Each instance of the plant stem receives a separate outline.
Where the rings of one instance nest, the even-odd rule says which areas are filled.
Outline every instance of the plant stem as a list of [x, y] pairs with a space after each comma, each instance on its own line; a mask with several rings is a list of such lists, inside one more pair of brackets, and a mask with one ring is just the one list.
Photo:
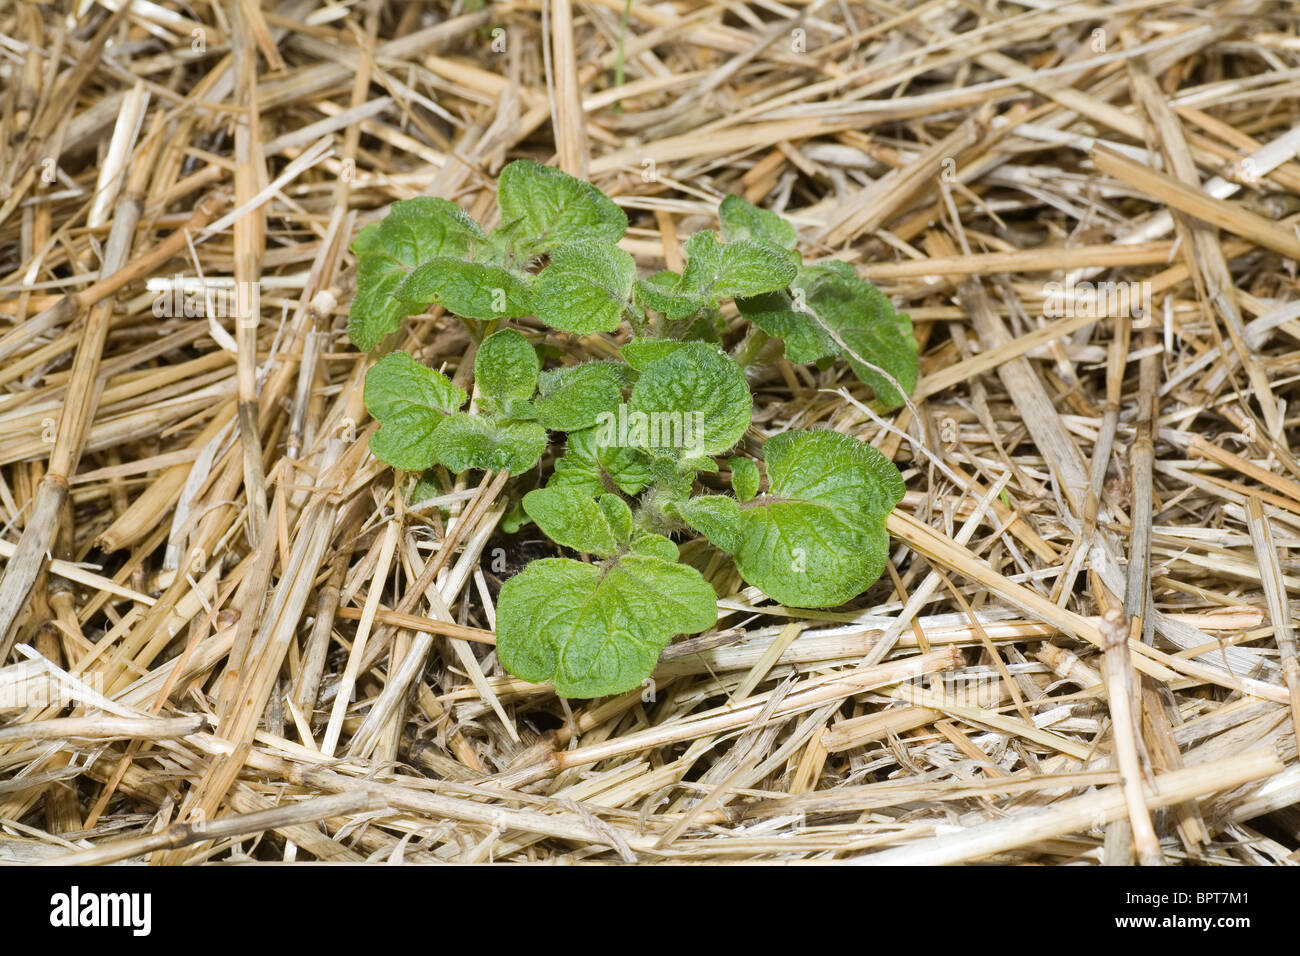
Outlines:
[[[626, 0], [621, 18], [615, 65], [615, 78], [614, 85], [616, 89], [623, 87], [625, 80], [624, 68], [625, 64], [625, 42], [630, 19], [631, 0]], [[622, 106], [621, 101], [614, 104], [615, 113], [622, 113]]]
[[750, 325], [745, 336], [735, 349], [732, 356], [741, 367], [746, 370], [755, 365], [759, 364], [759, 356], [770, 341], [770, 337], [762, 330], [756, 326]]
[[646, 322], [643, 314], [639, 314], [636, 308], [627, 308], [625, 312], [633, 332], [634, 337], [639, 338], [645, 336]]

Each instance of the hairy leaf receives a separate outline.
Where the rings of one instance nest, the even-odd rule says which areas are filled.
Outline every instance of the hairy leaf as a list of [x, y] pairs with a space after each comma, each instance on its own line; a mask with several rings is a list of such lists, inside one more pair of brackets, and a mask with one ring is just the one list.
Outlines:
[[644, 448], [674, 458], [719, 454], [736, 443], [750, 424], [753, 402], [742, 370], [733, 360], [709, 343], [689, 342], [661, 360], [648, 365], [634, 387], [625, 411], [621, 408], [615, 424], [617, 437], [605, 443]]
[[686, 344], [685, 342], [665, 339], [638, 338], [630, 341], [621, 347], [620, 352], [627, 363], [638, 371], [642, 371], [654, 362], [659, 361]]
[[820, 266], [801, 269], [789, 290], [780, 290], [759, 296], [735, 299], [737, 308], [746, 319], [769, 335], [784, 340], [784, 355], [792, 362], [803, 364], [812, 363], [837, 353], [838, 348], [828, 329], [812, 315], [809, 300], [809, 289]]
[[366, 255], [360, 259], [357, 271], [357, 291], [350, 310], [348, 322], [348, 335], [353, 344], [364, 350], [375, 348], [385, 337], [399, 329], [402, 317], [423, 311], [425, 304], [405, 301], [397, 297], [396, 291], [408, 274], [407, 267], [383, 255]]
[[507, 328], [490, 335], [480, 344], [474, 363], [475, 379], [480, 395], [479, 403], [487, 414], [520, 417], [516, 411], [531, 399], [537, 387], [540, 363], [533, 347], [520, 332]]
[[760, 484], [760, 476], [756, 463], [749, 458], [733, 457], [728, 461], [732, 473], [731, 478], [732, 486], [737, 498], [741, 502], [746, 502], [754, 498], [758, 492]]
[[572, 242], [597, 239], [611, 244], [623, 237], [627, 227], [626, 214], [596, 187], [570, 176], [558, 169], [519, 159], [502, 169], [498, 182], [498, 199], [503, 227], [511, 238], [518, 256], [525, 258], [546, 254]]
[[614, 411], [623, 402], [622, 387], [629, 382], [632, 371], [629, 366], [614, 362], [590, 362], [574, 366], [560, 368], [543, 372], [539, 381], [539, 396], [535, 404], [539, 421], [549, 429], [568, 432], [581, 430], [594, 425], [601, 414]]
[[415, 506], [429, 499], [442, 495], [446, 491], [435, 469], [426, 469], [413, 487], [408, 498], [408, 506]]
[[765, 452], [770, 491], [744, 504], [723, 496], [704, 496], [687, 502], [681, 510], [688, 523], [733, 556], [742, 578], [783, 604], [795, 607], [830, 607], [842, 604], [868, 588], [883, 572], [889, 543], [884, 520], [903, 495], [904, 485], [895, 465], [869, 444], [833, 431], [789, 431], [767, 440]]
[[711, 587], [695, 568], [667, 561], [655, 554], [631, 552], [598, 566], [562, 558], [536, 560], [502, 586], [497, 602], [497, 658], [513, 675], [532, 682], [551, 680], [560, 696], [588, 698], [620, 693], [636, 687], [651, 674], [661, 652], [675, 634], [697, 633], [716, 623], [716, 597]]
[[759, 295], [786, 287], [796, 277], [797, 269], [783, 249], [751, 240], [720, 243], [712, 232], [693, 235], [683, 246], [688, 258], [677, 292], [706, 300], [715, 308], [720, 298]]
[[354, 251], [369, 253], [379, 251], [398, 261], [411, 266], [436, 257], [462, 258], [486, 238], [479, 224], [455, 204], [440, 198], [422, 196], [393, 203], [386, 217], [375, 227], [369, 227], [357, 237], [362, 249], [354, 242]]
[[403, 317], [423, 310], [433, 300], [398, 296], [397, 290], [409, 272], [421, 263], [434, 258], [462, 259], [486, 239], [479, 225], [452, 202], [432, 197], [417, 197], [394, 203], [384, 221], [364, 228], [352, 243], [352, 250], [358, 255], [357, 290], [349, 315], [348, 331], [350, 339], [360, 348], [372, 349], [386, 336], [397, 329]]
[[487, 320], [506, 317], [522, 317], [532, 313], [534, 302], [531, 276], [498, 266], [441, 257], [421, 262], [397, 287], [396, 294], [402, 300], [424, 304], [435, 303], [464, 318]]
[[859, 278], [849, 264], [839, 261], [826, 264], [828, 271], [808, 296], [813, 317], [833, 333], [839, 354], [846, 360], [858, 378], [873, 388], [879, 401], [888, 408], [904, 404], [904, 396], [877, 368], [882, 370], [895, 380], [907, 394], [915, 388], [918, 377], [918, 345], [908, 316], [897, 311], [888, 298], [872, 284]]
[[536, 464], [547, 447], [547, 432], [539, 423], [527, 421], [496, 420], [488, 417], [457, 412], [443, 421], [431, 438], [430, 447], [435, 460], [456, 473], [470, 469], [489, 470], [509, 469], [512, 474], [519, 474]]
[[679, 550], [676, 544], [670, 539], [662, 535], [651, 533], [642, 533], [637, 535], [631, 543], [630, 550], [637, 553], [657, 557], [668, 562], [676, 562], [679, 557]]
[[798, 253], [794, 251], [798, 244], [798, 233], [790, 223], [777, 213], [754, 206], [739, 196], [729, 195], [720, 203], [719, 214], [723, 234], [728, 243], [744, 240], [751, 240], [785, 250], [789, 253], [792, 261], [797, 265], [800, 261]]
[[604, 494], [597, 500], [602, 514], [616, 540], [621, 546], [626, 544], [630, 541], [633, 531], [633, 515], [627, 503], [618, 494]]
[[601, 504], [578, 488], [549, 486], [531, 491], [523, 497], [524, 507], [529, 516], [549, 538], [562, 546], [600, 557], [610, 557], [619, 549], [620, 540], [627, 538], [610, 525]]
[[432, 451], [432, 437], [446, 416], [465, 402], [466, 394], [439, 372], [420, 364], [406, 352], [395, 352], [386, 356], [369, 369], [366, 376], [363, 397], [367, 410], [382, 426], [370, 439], [371, 452], [379, 459], [397, 467], [409, 470], [429, 468], [435, 461]]
[[670, 320], [681, 320], [715, 306], [717, 301], [705, 294], [682, 289], [682, 276], [669, 270], [665, 270], [636, 281], [634, 288], [634, 299], [642, 308], [665, 315]]
[[639, 449], [598, 444], [598, 428], [593, 427], [569, 434], [566, 454], [555, 461], [555, 470], [546, 487], [566, 486], [583, 489], [590, 497], [616, 489], [630, 495], [643, 491], [655, 478], [649, 457]]
[[634, 261], [629, 254], [612, 243], [595, 240], [572, 243], [554, 251], [550, 265], [539, 275], [536, 286], [536, 310], [539, 318], [553, 328], [581, 335], [615, 331], [620, 327], [624, 313], [630, 304], [636, 270]]
[[769, 334], [784, 340], [786, 356], [793, 362], [808, 363], [836, 354], [843, 356], [859, 379], [872, 386], [879, 401], [889, 408], [903, 404], [903, 394], [872, 365], [890, 374], [907, 393], [915, 387], [918, 375], [918, 348], [909, 317], [896, 311], [889, 299], [872, 284], [857, 277], [851, 265], [840, 261], [829, 261], [802, 268], [788, 291], [784, 290], [757, 297], [736, 299], [738, 308], [746, 318]]

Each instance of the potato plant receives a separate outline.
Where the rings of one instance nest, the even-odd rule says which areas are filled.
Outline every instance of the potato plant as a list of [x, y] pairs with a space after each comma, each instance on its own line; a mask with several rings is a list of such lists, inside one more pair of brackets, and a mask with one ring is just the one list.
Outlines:
[[[862, 593], [882, 574], [887, 552], [886, 517], [904, 494], [902, 478], [893, 464], [868, 443], [828, 430], [786, 431], [765, 441], [762, 461], [734, 453], [750, 426], [754, 404], [745, 371], [767, 357], [826, 366], [839, 358], [874, 391], [877, 407], [897, 408], [917, 381], [917, 346], [909, 319], [843, 261], [803, 264], [794, 228], [778, 215], [731, 196], [720, 205], [721, 235], [703, 231], [684, 242], [685, 268], [638, 277], [632, 257], [617, 245], [628, 225], [624, 212], [595, 187], [549, 167], [521, 160], [504, 167], [497, 186], [501, 225], [489, 233], [453, 203], [427, 196], [396, 203], [383, 221], [365, 228], [351, 246], [358, 257], [358, 289], [349, 318], [349, 336], [359, 348], [381, 350], [405, 317], [438, 305], [464, 320], [479, 343], [474, 362], [475, 401], [442, 374], [400, 351], [383, 355], [367, 372], [364, 404], [381, 426], [370, 441], [374, 456], [400, 469], [507, 469], [516, 477], [536, 466], [554, 442], [564, 445], [545, 484], [522, 495], [522, 510], [555, 544], [589, 558], [539, 558], [503, 584], [497, 604], [498, 657], [506, 669], [529, 682], [552, 681], [558, 694], [589, 699], [641, 685], [674, 635], [699, 633], [716, 622], [716, 594], [697, 569], [679, 560], [678, 540], [697, 534], [731, 556], [742, 579], [787, 607], [835, 607]], [[553, 329], [577, 335], [631, 331], [616, 360], [579, 362], [546, 369], [525, 333], [499, 324], [531, 316]], [[723, 302], [733, 300], [748, 329], [730, 354], [723, 348]], [[726, 462], [732, 494], [707, 493], [698, 477], [721, 474]]]

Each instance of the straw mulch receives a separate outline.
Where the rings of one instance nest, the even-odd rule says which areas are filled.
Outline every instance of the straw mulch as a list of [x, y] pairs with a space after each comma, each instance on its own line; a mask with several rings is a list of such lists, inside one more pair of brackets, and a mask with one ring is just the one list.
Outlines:
[[[1300, 859], [1297, 660], [1289, 592], [1299, 585], [1300, 465], [1290, 449], [1300, 338], [1296, 262], [1300, 257], [1300, 37], [1291, 4], [1248, 0], [1045, 3], [803, 0], [629, 2], [572, 0], [137, 4], [18, 0], [0, 10], [0, 483], [0, 861], [200, 863], [224, 861], [952, 862], [1282, 864]], [[554, 163], [615, 195], [633, 223], [625, 244], [644, 271], [680, 265], [683, 238], [715, 225], [716, 202], [730, 192], [785, 213], [799, 226], [805, 258], [845, 258], [912, 314], [923, 351], [914, 407], [881, 419], [849, 371], [777, 365], [756, 382], [756, 430], [827, 426], [872, 441], [900, 465], [910, 490], [894, 516], [890, 572], [850, 608], [792, 613], [745, 586], [723, 560], [707, 564], [721, 595], [717, 628], [669, 647], [651, 689], [596, 701], [568, 701], [505, 674], [493, 655], [494, 596], [502, 580], [549, 549], [535, 529], [498, 530], [516, 484], [474, 473], [434, 504], [407, 505], [413, 479], [370, 458], [360, 386], [368, 361], [342, 334], [355, 282], [348, 241], [396, 200], [429, 193], [489, 214], [497, 170], [518, 156]], [[1153, 307], [1135, 318], [1052, 308], [1050, 283], [1135, 282]], [[465, 381], [467, 334], [438, 310], [407, 321], [405, 346]], [[211, 303], [188, 314], [173, 291], [199, 276], [260, 288], [259, 324], [239, 323]], [[571, 341], [528, 320], [523, 327], [576, 354], [609, 356], [616, 336]]]

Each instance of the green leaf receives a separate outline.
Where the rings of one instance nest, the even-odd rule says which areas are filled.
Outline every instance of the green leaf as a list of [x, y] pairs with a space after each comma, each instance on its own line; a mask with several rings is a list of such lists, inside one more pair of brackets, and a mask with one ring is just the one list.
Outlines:
[[829, 263], [807, 295], [809, 310], [814, 320], [833, 332], [839, 354], [846, 360], [858, 378], [873, 388], [879, 401], [888, 408], [904, 404], [904, 395], [883, 375], [871, 366], [876, 366], [893, 377], [907, 394], [914, 390], [918, 377], [918, 347], [908, 315], [898, 312], [888, 298], [871, 283], [859, 278], [849, 264], [837, 261]]
[[798, 253], [794, 251], [798, 244], [798, 234], [794, 226], [777, 213], [754, 206], [739, 196], [729, 195], [720, 203], [719, 214], [723, 234], [728, 243], [744, 240], [751, 240], [786, 250], [796, 265], [801, 261]]
[[615, 431], [601, 434], [602, 443], [647, 448], [653, 453], [675, 458], [717, 454], [736, 444], [750, 424], [753, 402], [743, 372], [735, 362], [710, 343], [691, 342], [647, 367], [633, 389], [626, 407], [621, 407], [613, 425]]
[[629, 382], [632, 372], [629, 366], [615, 362], [590, 362], [573, 366], [544, 371], [539, 379], [539, 396], [535, 404], [539, 420], [547, 429], [570, 432], [581, 430], [594, 425], [601, 414], [614, 411], [623, 402], [622, 387]]
[[536, 285], [536, 310], [538, 318], [553, 328], [581, 335], [615, 331], [621, 326], [624, 313], [630, 304], [636, 270], [632, 256], [612, 243], [597, 241], [584, 241], [566, 245], [554, 252], [551, 263], [539, 276]]
[[396, 294], [407, 274], [422, 262], [439, 257], [461, 259], [486, 239], [478, 224], [453, 203], [432, 197], [417, 197], [394, 203], [383, 221], [366, 227], [355, 237], [351, 249], [358, 255], [357, 290], [349, 315], [348, 332], [353, 343], [364, 350], [374, 348], [383, 338], [397, 329], [403, 317], [422, 311], [433, 299], [405, 298]]
[[357, 277], [358, 288], [349, 313], [348, 335], [353, 344], [366, 351], [374, 348], [386, 337], [398, 329], [403, 317], [423, 311], [426, 305], [416, 302], [406, 302], [396, 296], [396, 291], [408, 274], [408, 268], [382, 254], [363, 255], [358, 264]]
[[736, 299], [737, 308], [745, 318], [768, 334], [784, 341], [785, 356], [793, 363], [807, 364], [837, 353], [838, 347], [827, 328], [816, 320], [810, 309], [816, 302], [817, 289], [824, 277], [834, 280], [837, 275], [827, 262], [800, 269], [789, 290], [784, 289], [754, 297], [741, 297]]
[[664, 358], [685, 345], [685, 342], [663, 339], [639, 338], [630, 341], [621, 347], [620, 352], [625, 361], [636, 370], [643, 371], [651, 364]]
[[629, 548], [636, 553], [657, 557], [668, 562], [676, 562], [679, 557], [679, 550], [676, 544], [665, 536], [653, 533], [643, 533], [635, 537]]
[[765, 449], [770, 491], [743, 505], [725, 496], [705, 496], [688, 501], [681, 510], [688, 523], [719, 547], [731, 553], [744, 580], [785, 605], [795, 607], [833, 607], [844, 603], [868, 588], [885, 568], [888, 544], [885, 519], [904, 494], [904, 485], [896, 467], [870, 444], [832, 431], [787, 431], [768, 440]]
[[909, 394], [918, 379], [918, 347], [909, 318], [895, 309], [887, 297], [868, 281], [860, 279], [849, 264], [839, 261], [828, 261], [801, 269], [788, 293], [783, 291], [749, 299], [737, 299], [738, 308], [746, 318], [769, 334], [784, 340], [786, 357], [795, 362], [814, 362], [831, 355], [842, 355], [860, 380], [872, 386], [879, 401], [888, 408], [903, 404], [903, 395], [873, 365], [887, 372]]
[[531, 399], [537, 387], [540, 362], [533, 347], [520, 332], [507, 328], [488, 336], [480, 345], [475, 358], [475, 378], [480, 394], [479, 403], [487, 414], [521, 416], [512, 414]]
[[705, 472], [716, 475], [720, 470], [718, 464], [712, 457], [706, 456], [680, 458], [676, 463], [677, 472], [694, 474], [700, 472]]
[[669, 270], [665, 270], [636, 281], [634, 288], [634, 299], [642, 308], [663, 314], [669, 319], [674, 321], [686, 318], [716, 305], [716, 300], [700, 293], [682, 290], [682, 276]]
[[394, 466], [409, 470], [423, 470], [436, 462], [432, 452], [433, 435], [448, 414], [465, 402], [467, 394], [439, 372], [420, 364], [406, 352], [394, 352], [386, 356], [369, 369], [366, 376], [363, 397], [367, 410], [382, 426], [370, 438], [370, 449], [376, 457]]
[[358, 236], [366, 252], [382, 251], [387, 256], [410, 267], [436, 257], [462, 258], [487, 238], [479, 224], [454, 203], [439, 198], [423, 196], [394, 203], [375, 231], [366, 236], [369, 227]]
[[512, 238], [517, 256], [527, 258], [551, 252], [569, 243], [585, 240], [601, 240], [608, 243], [616, 242], [627, 232], [626, 214], [596, 187], [570, 176], [558, 169], [524, 160], [509, 163], [501, 172], [498, 183], [498, 199], [503, 227]]
[[[903, 323], [893, 324], [886, 320], [857, 328], [841, 330], [840, 337], [844, 344], [840, 351], [859, 380], [872, 387], [879, 402], [888, 409], [905, 404], [905, 397], [915, 389], [919, 377], [918, 344], [912, 332], [910, 320], [902, 315]], [[889, 377], [876, 370], [881, 368]], [[902, 390], [894, 386], [895, 381]]]
[[637, 494], [646, 488], [655, 478], [649, 457], [637, 449], [597, 445], [597, 427], [569, 433], [566, 454], [555, 461], [555, 469], [546, 486], [581, 488], [590, 497], [616, 489], [630, 495]]
[[735, 556], [740, 549], [743, 539], [741, 531], [745, 523], [740, 503], [734, 498], [717, 495], [704, 495], [688, 500], [681, 509], [683, 517], [691, 527], [702, 534], [715, 546]]
[[598, 501], [601, 512], [616, 540], [622, 545], [626, 545], [632, 536], [633, 528], [633, 515], [629, 506], [621, 497], [615, 494], [603, 494]]
[[355, 236], [348, 248], [359, 258], [368, 252], [380, 250], [382, 245], [380, 238], [381, 225], [377, 222], [366, 226]]
[[709, 308], [698, 313], [685, 332], [680, 336], [683, 341], [706, 341], [721, 346], [725, 335], [730, 331], [728, 322], [721, 309]]
[[551, 680], [560, 696], [588, 698], [620, 693], [636, 687], [652, 673], [661, 652], [675, 634], [697, 633], [716, 623], [716, 594], [696, 569], [644, 553], [628, 553], [599, 567], [560, 557], [535, 561], [503, 585], [497, 603], [497, 651], [499, 660], [513, 675], [532, 682]]
[[506, 317], [515, 318], [532, 314], [534, 299], [530, 276], [503, 267], [442, 257], [421, 262], [398, 286], [395, 293], [402, 300], [424, 304], [435, 303], [464, 318], [487, 320]]
[[427, 500], [444, 494], [446, 490], [434, 469], [426, 469], [411, 491], [408, 500], [408, 505], [415, 506]]
[[797, 270], [784, 249], [750, 240], [720, 243], [714, 233], [704, 232], [692, 236], [683, 246], [688, 258], [677, 293], [707, 300], [715, 308], [719, 299], [759, 295], [786, 287], [796, 276]]
[[729, 458], [729, 464], [732, 473], [731, 478], [732, 486], [739, 501], [746, 502], [754, 498], [758, 492], [760, 484], [760, 475], [756, 464], [751, 459], [738, 457]]
[[548, 443], [546, 430], [539, 423], [528, 421], [500, 421], [484, 416], [458, 412], [445, 419], [433, 434], [430, 443], [430, 451], [435, 461], [458, 473], [469, 469], [494, 470], [508, 469], [516, 475], [534, 466], [545, 451]]
[[[573, 550], [608, 558], [618, 550], [621, 537], [607, 519], [604, 508], [582, 490], [570, 487], [547, 487], [531, 491], [522, 498], [525, 510], [542, 531], [556, 543]], [[630, 527], [630, 511], [627, 519]]]
[[499, 527], [504, 534], [511, 535], [518, 533], [520, 529], [531, 522], [523, 507], [522, 500], [518, 499], [512, 502], [509, 508], [501, 518]]

